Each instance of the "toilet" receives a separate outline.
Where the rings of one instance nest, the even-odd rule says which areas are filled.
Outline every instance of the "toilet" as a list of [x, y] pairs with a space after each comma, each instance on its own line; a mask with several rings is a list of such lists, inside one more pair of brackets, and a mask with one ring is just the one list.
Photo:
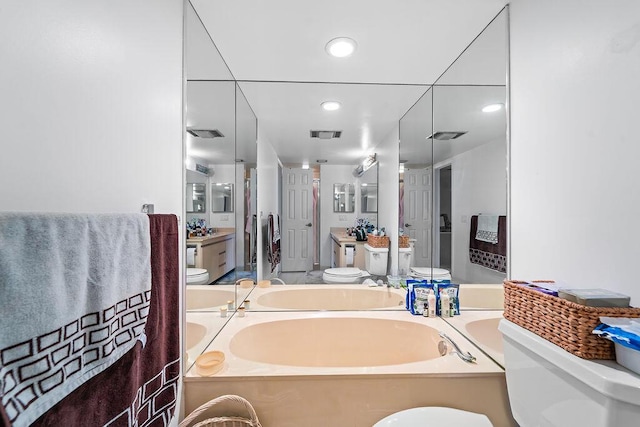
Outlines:
[[420, 279], [429, 279], [435, 281], [451, 281], [451, 275], [449, 270], [444, 269], [440, 268], [424, 267], [410, 267], [409, 275], [415, 278]]
[[353, 283], [357, 281], [362, 277], [363, 277], [367, 274], [358, 268], [352, 267], [343, 267], [339, 268], [329, 268], [323, 271], [323, 281], [327, 283]]
[[379, 248], [373, 247], [365, 243], [364, 245], [365, 253], [365, 268], [367, 272], [371, 275], [380, 276], [384, 276], [387, 274], [388, 248]]
[[209, 284], [209, 274], [206, 269], [196, 268], [187, 268], [187, 285], [204, 285]]
[[640, 377], [611, 361], [595, 361], [579, 358], [522, 327], [503, 319], [498, 326], [503, 337], [506, 380], [510, 404], [514, 418], [521, 427], [552, 426], [625, 427], [637, 426], [640, 419]]
[[398, 271], [401, 276], [405, 276], [409, 274], [411, 266], [412, 256], [412, 250], [410, 246], [406, 248], [399, 248]]
[[377, 422], [373, 427], [412, 427], [433, 426], [462, 427], [492, 427], [493, 425], [486, 415], [461, 410], [447, 407], [420, 407], [405, 410], [392, 414]]

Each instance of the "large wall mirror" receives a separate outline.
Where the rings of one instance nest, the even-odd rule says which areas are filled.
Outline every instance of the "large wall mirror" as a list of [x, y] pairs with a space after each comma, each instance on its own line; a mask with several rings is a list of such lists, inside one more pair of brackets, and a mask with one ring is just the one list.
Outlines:
[[[506, 12], [502, 11], [424, 96], [400, 121], [400, 225], [414, 244], [412, 266], [448, 269], [455, 283], [501, 283], [506, 276], [507, 254], [507, 182], [506, 95]], [[498, 242], [485, 242], [477, 237], [479, 215], [493, 218], [498, 237]], [[499, 259], [488, 263], [486, 259]]]
[[[186, 227], [197, 226], [203, 235], [185, 238], [185, 262], [187, 267], [185, 345], [188, 356], [185, 365], [188, 369], [230, 317], [221, 317], [221, 307], [226, 307], [229, 300], [243, 301], [253, 287], [233, 286], [239, 278], [255, 279], [256, 234], [255, 227], [256, 190], [257, 186], [256, 162], [257, 119], [251, 108], [191, 4], [187, 2], [185, 11], [186, 99], [186, 156], [185, 160], [186, 192]], [[201, 293], [205, 285], [215, 285], [215, 292]], [[203, 268], [195, 275], [191, 274], [194, 268]], [[202, 270], [207, 272], [208, 278], [203, 280]]]
[[355, 189], [353, 184], [345, 184], [342, 183], [338, 184], [333, 184], [333, 212], [355, 212]]

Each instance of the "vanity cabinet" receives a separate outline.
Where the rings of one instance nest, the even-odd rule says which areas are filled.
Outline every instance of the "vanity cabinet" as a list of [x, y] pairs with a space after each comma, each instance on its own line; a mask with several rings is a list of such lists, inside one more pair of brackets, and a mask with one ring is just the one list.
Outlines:
[[187, 239], [187, 245], [196, 245], [195, 267], [208, 270], [210, 281], [212, 282], [218, 279], [235, 268], [235, 237], [233, 233], [221, 233], [220, 235], [216, 235], [199, 238]]
[[[331, 265], [333, 268], [342, 267], [355, 267], [364, 270], [365, 268], [365, 253], [364, 244], [367, 242], [360, 242], [355, 240], [355, 237], [331, 233], [332, 243], [332, 248]], [[348, 247], [354, 247], [353, 262], [349, 263], [347, 252]]]

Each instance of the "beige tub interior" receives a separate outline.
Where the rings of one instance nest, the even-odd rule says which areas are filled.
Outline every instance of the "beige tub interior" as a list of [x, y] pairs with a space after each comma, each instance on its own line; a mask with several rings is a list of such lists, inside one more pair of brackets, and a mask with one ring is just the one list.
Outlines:
[[207, 330], [206, 326], [198, 323], [190, 322], [186, 322], [186, 326], [185, 335], [186, 337], [185, 348], [187, 351], [191, 349], [201, 342], [204, 337], [205, 337]]
[[419, 323], [395, 320], [356, 317], [352, 318], [333, 317], [331, 318], [311, 318], [265, 322], [246, 327], [235, 334], [230, 343], [230, 350], [235, 356], [252, 361], [280, 365], [312, 367], [353, 367], [395, 365], [422, 361], [440, 357], [436, 344], [441, 340], [434, 328]]
[[188, 287], [186, 293], [186, 310], [213, 309], [218, 309], [222, 306], [226, 306], [229, 300], [233, 301], [235, 296], [234, 292], [229, 290], [215, 289], [196, 289]]
[[257, 302], [260, 306], [281, 309], [316, 310], [362, 310], [382, 308], [395, 308], [404, 306], [404, 297], [386, 288], [368, 288], [360, 289], [332, 287], [324, 289], [288, 289], [269, 292], [258, 297]]
[[470, 322], [466, 325], [466, 329], [469, 334], [482, 345], [490, 348], [499, 353], [503, 353], [503, 344], [502, 335], [497, 328], [501, 318], [491, 318], [489, 319], [483, 319]]

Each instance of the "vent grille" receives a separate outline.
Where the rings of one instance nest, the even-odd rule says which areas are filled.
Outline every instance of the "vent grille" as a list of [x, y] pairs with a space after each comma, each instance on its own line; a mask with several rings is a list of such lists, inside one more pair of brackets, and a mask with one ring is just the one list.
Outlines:
[[223, 133], [216, 129], [210, 130], [188, 129], [187, 130], [188, 133], [195, 137], [204, 138], [213, 138], [224, 137]]
[[331, 139], [340, 138], [342, 133], [342, 131], [327, 130], [310, 130], [310, 137], [312, 138], [327, 139]]
[[467, 131], [440, 131], [428, 136], [426, 139], [430, 139], [432, 138], [438, 140], [448, 140], [455, 139], [467, 133]]

